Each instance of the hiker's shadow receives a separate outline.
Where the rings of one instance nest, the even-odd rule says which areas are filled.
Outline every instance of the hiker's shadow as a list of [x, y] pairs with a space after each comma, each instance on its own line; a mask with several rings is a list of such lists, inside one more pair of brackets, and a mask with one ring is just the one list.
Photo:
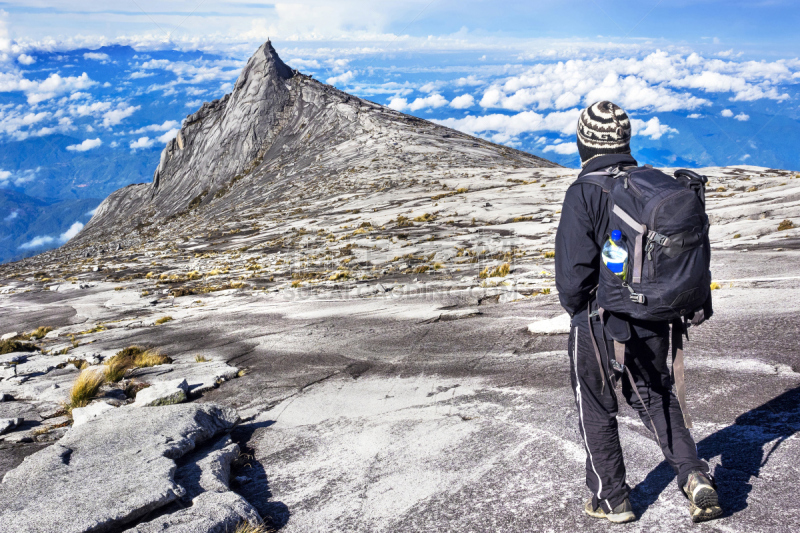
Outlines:
[[[751, 478], [759, 476], [761, 467], [765, 465], [774, 451], [787, 439], [800, 429], [800, 386], [789, 390], [779, 396], [739, 416], [733, 424], [710, 435], [697, 443], [699, 457], [706, 460], [720, 455], [720, 461], [713, 473], [717, 482], [720, 501], [725, 516], [738, 512], [746, 508], [749, 494], [752, 489]], [[639, 515], [654, 502], [676, 476], [665, 460], [649, 473], [647, 477], [632, 490], [630, 497], [634, 509]]]

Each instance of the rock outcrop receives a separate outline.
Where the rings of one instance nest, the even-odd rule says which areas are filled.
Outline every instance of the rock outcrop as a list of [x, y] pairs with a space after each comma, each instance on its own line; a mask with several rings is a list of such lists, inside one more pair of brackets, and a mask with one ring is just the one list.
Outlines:
[[[179, 500], [191, 502], [199, 498], [197, 503], [212, 510], [204, 519], [208, 527], [192, 531], [211, 531], [221, 523], [223, 532], [235, 515], [237, 523], [247, 518], [257, 521], [259, 516], [240, 498], [227, 490], [227, 471], [238, 449], [228, 441], [197, 456], [197, 462], [180, 460], [200, 446], [233, 428], [240, 421], [236, 411], [211, 404], [186, 404], [147, 408], [120, 407], [70, 429], [59, 442], [26, 458], [21, 465], [6, 474], [0, 486], [0, 531], [16, 531], [52, 533], [117, 531]], [[182, 462], [178, 472], [190, 472], [183, 476], [176, 475], [176, 461]], [[140, 531], [155, 531], [154, 526], [142, 525]]]

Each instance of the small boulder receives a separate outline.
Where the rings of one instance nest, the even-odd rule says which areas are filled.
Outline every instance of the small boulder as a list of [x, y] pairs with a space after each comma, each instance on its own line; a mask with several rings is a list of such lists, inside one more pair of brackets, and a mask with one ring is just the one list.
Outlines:
[[188, 391], [188, 383], [184, 378], [174, 380], [158, 382], [146, 388], [139, 391], [136, 396], [135, 401], [132, 405], [137, 407], [170, 405], [180, 403], [186, 400]]
[[516, 291], [508, 291], [510, 292], [505, 292], [500, 295], [499, 299], [499, 303], [506, 303], [511, 302], [525, 298], [525, 296], [520, 293]]
[[0, 336], [0, 341], [3, 341], [11, 339], [19, 335], [19, 333], [17, 332], [10, 332]]
[[23, 418], [2, 418], [0, 421], [0, 435], [4, 434], [14, 428], [20, 425], [24, 420]]
[[114, 407], [104, 402], [97, 402], [82, 408], [76, 408], [72, 410], [73, 422], [74, 420], [73, 426], [76, 427], [82, 425], [91, 420], [100, 416], [107, 411], [114, 408]]

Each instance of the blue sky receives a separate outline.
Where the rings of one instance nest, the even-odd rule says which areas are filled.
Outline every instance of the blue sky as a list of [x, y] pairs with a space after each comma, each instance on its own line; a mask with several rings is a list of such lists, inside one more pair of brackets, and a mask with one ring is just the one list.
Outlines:
[[[100, 200], [113, 190], [128, 183], [150, 181], [163, 145], [174, 136], [183, 119], [204, 103], [229, 92], [244, 62], [268, 36], [288, 65], [361, 97], [574, 167], [578, 166], [574, 130], [579, 109], [597, 100], [609, 99], [626, 108], [634, 123], [633, 149], [643, 163], [688, 167], [747, 164], [800, 170], [800, 108], [797, 101], [800, 76], [800, 7], [792, 1], [561, 1], [407, 0], [402, 2], [353, 0], [288, 2], [132, 0], [118, 5], [75, 0], [0, 2], [0, 192], [13, 191], [43, 202], [80, 201], [81, 217], [66, 218], [48, 234], [26, 234], [14, 246], [28, 254], [65, 241], [86, 218], [86, 199]], [[21, 216], [7, 215], [0, 226], [0, 243], [23, 230]]]

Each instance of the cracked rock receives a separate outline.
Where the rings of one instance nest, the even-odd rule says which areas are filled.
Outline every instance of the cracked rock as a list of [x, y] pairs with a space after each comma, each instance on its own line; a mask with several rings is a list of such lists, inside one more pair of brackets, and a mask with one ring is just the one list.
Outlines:
[[27, 457], [17, 468], [8, 472], [0, 485], [0, 523], [3, 531], [23, 531], [33, 533], [107, 532], [116, 531], [153, 511], [166, 506], [187, 493], [174, 479], [177, 460], [193, 450], [196, 446], [232, 429], [239, 419], [235, 410], [211, 404], [185, 404], [146, 409], [124, 407], [111, 410], [91, 423], [69, 429], [60, 441]]

